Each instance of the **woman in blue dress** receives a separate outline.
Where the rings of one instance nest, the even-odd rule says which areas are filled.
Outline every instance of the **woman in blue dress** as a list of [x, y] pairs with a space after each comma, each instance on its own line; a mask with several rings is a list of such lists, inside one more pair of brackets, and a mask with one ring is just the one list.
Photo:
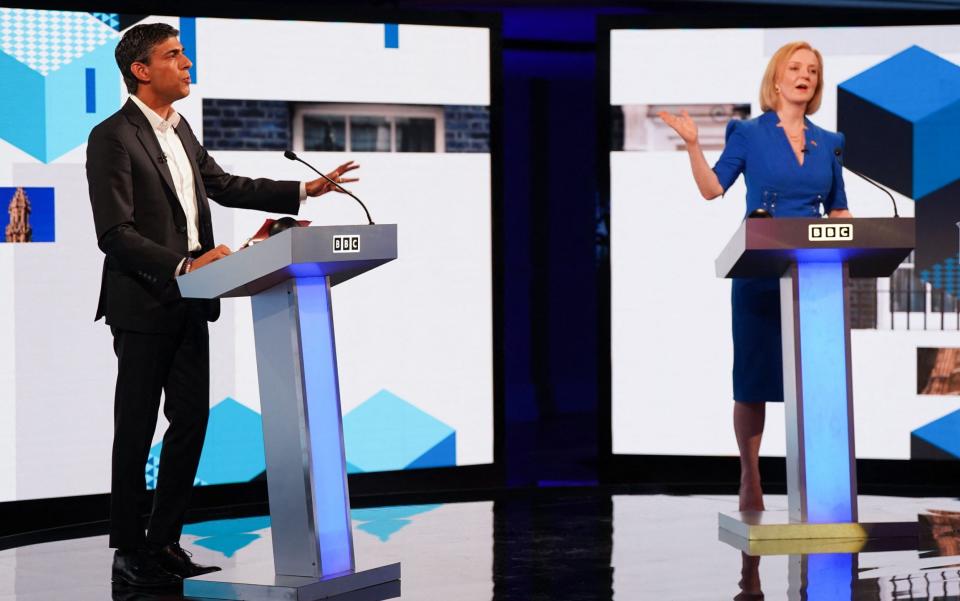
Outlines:
[[[843, 135], [826, 131], [806, 119], [820, 107], [823, 86], [821, 54], [805, 42], [794, 42], [781, 47], [771, 58], [761, 82], [760, 103], [763, 115], [747, 121], [732, 121], [727, 125], [725, 150], [713, 168], [709, 166], [699, 145], [697, 126], [685, 111], [679, 116], [661, 112], [660, 117], [682, 137], [686, 144], [695, 181], [704, 199], [711, 200], [722, 195], [743, 173], [747, 190], [745, 216], [762, 214], [773, 217], [849, 217], [840, 163], [844, 142]], [[765, 418], [765, 402], [783, 402], [779, 285], [777, 279], [735, 279], [732, 284], [734, 429], [740, 454], [741, 473], [739, 500], [741, 510], [764, 510], [759, 470], [759, 451]]]

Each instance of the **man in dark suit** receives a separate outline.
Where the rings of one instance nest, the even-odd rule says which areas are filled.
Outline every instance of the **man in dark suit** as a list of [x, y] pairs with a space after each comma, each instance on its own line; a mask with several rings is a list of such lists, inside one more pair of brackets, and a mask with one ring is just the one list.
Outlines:
[[[307, 196], [318, 196], [333, 188], [323, 179], [304, 182], [252, 179], [226, 174], [197, 140], [188, 123], [172, 107], [173, 102], [189, 95], [191, 63], [177, 37], [179, 32], [166, 24], [137, 25], [125, 34], [116, 48], [117, 62], [131, 97], [121, 109], [92, 130], [87, 146], [87, 174], [98, 243], [106, 256], [96, 319], [105, 317], [113, 335], [118, 364], [112, 462], [110, 547], [114, 547], [113, 580], [137, 586], [168, 586], [186, 577], [220, 569], [195, 564], [178, 543], [203, 444], [209, 411], [209, 354], [207, 322], [218, 319], [219, 301], [181, 299], [175, 278], [231, 254], [226, 245], [215, 246], [207, 197], [227, 206], [295, 215]], [[158, 415], [161, 393], [169, 426], [165, 434], [153, 507], [146, 534], [138, 507], [145, 490], [145, 466]], [[358, 166], [349, 161], [328, 175], [339, 183], [357, 180], [341, 176]]]

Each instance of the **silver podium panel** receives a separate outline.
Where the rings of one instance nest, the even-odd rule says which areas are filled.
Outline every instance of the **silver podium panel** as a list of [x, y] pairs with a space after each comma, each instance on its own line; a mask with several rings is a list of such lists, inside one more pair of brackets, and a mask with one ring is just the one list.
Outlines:
[[253, 601], [316, 601], [338, 596], [338, 601], [374, 601], [395, 598], [400, 595], [401, 564], [397, 563], [341, 575], [318, 578], [276, 575], [273, 565], [264, 563], [234, 568], [186, 579], [184, 583], [184, 596], [193, 599], [213, 599]]
[[333, 286], [397, 258], [397, 226], [393, 224], [372, 225], [318, 226], [291, 228], [176, 279], [181, 295], [185, 298], [222, 298], [252, 296], [289, 279], [305, 277], [329, 277]]

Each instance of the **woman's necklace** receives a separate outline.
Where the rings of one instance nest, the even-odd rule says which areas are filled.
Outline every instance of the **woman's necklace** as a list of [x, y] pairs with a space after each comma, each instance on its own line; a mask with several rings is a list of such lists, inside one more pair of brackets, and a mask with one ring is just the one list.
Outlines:
[[803, 155], [805, 148], [805, 125], [801, 124], [798, 131], [795, 130], [795, 133], [791, 133], [790, 129], [789, 129], [781, 123], [780, 125], [786, 134], [789, 142], [798, 160], [802, 165], [803, 159]]

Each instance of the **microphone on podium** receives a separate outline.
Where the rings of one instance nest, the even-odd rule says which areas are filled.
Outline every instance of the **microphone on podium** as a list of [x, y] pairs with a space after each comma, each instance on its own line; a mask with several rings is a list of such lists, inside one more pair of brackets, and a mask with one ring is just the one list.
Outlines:
[[899, 216], [897, 206], [894, 198], [891, 192], [869, 177], [857, 171], [843, 165], [842, 158], [842, 149], [838, 147], [834, 149], [834, 154], [841, 167], [845, 168], [852, 173], [863, 179], [887, 194], [891, 201], [894, 213], [893, 217], [898, 218]]
[[356, 196], [348, 190], [344, 188], [337, 182], [318, 170], [310, 164], [300, 158], [291, 150], [285, 150], [284, 155], [288, 160], [297, 161], [302, 163], [333, 185], [339, 190], [354, 199], [363, 209], [368, 220], [368, 225], [374, 225], [374, 222], [371, 217], [369, 212], [363, 202]]

